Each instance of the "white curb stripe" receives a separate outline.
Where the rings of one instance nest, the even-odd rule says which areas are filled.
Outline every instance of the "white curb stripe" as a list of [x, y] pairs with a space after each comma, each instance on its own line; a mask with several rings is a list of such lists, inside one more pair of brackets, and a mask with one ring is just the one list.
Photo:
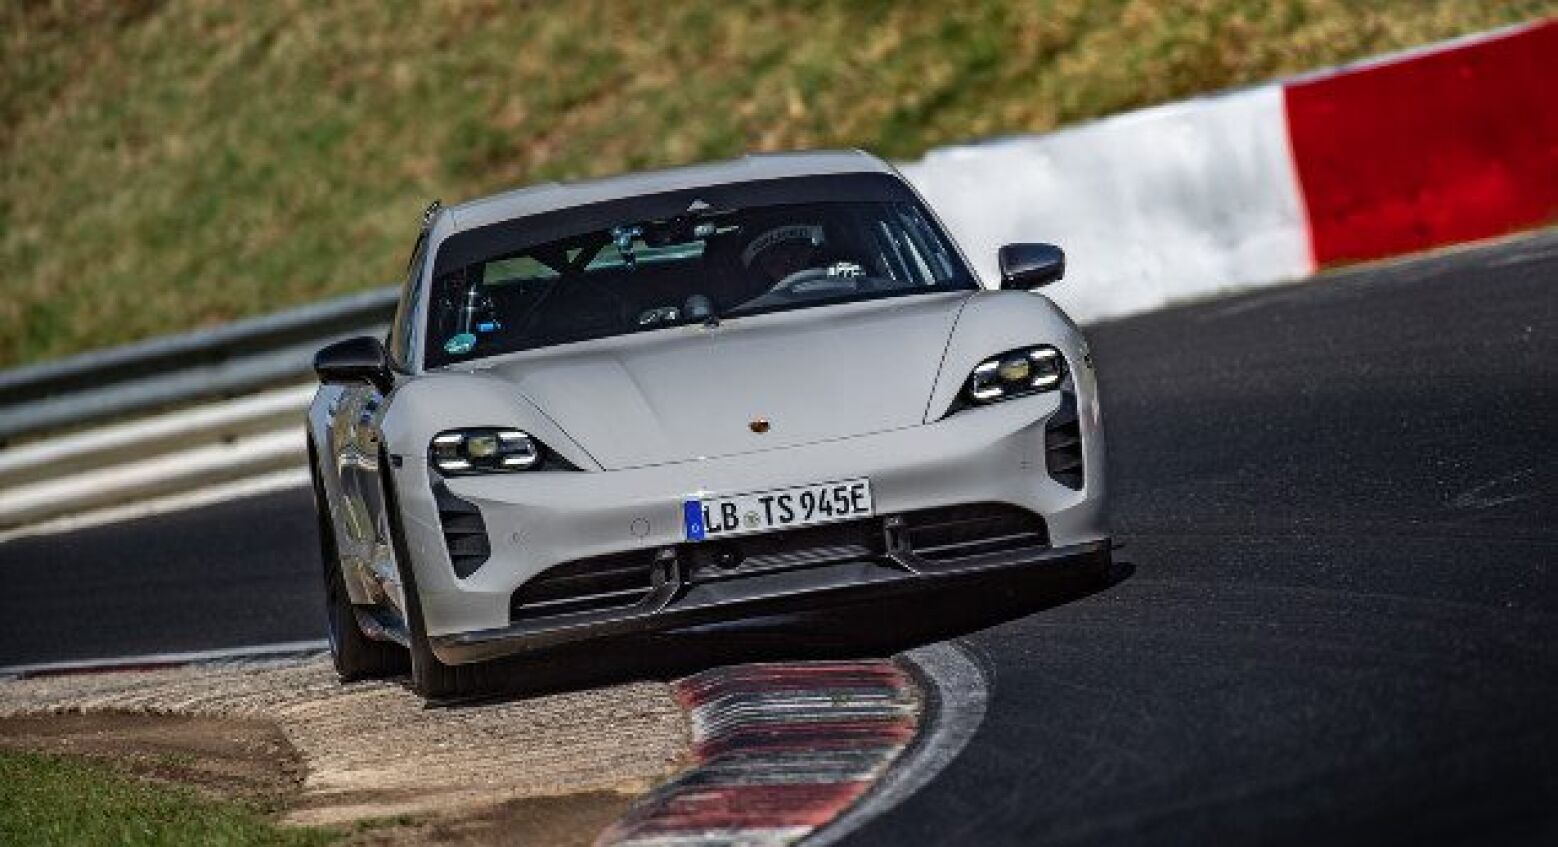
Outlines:
[[936, 150], [900, 169], [944, 219], [989, 288], [998, 286], [997, 251], [1007, 242], [1044, 241], [1063, 245], [1069, 261], [1066, 279], [1042, 290], [1080, 323], [1151, 310], [1172, 302], [1208, 296], [1220, 291], [1299, 278], [1312, 273], [1306, 216], [1289, 147], [1282, 86], [1273, 84], [1141, 110], [1046, 134]]

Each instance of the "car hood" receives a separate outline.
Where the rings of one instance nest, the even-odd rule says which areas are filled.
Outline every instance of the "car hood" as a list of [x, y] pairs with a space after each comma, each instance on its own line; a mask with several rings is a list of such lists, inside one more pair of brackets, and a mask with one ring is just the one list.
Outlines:
[[606, 470], [718, 457], [858, 435], [921, 424], [948, 339], [968, 291], [823, 307], [727, 320], [716, 327], [689, 326], [526, 352], [480, 370], [514, 387], [570, 436]]

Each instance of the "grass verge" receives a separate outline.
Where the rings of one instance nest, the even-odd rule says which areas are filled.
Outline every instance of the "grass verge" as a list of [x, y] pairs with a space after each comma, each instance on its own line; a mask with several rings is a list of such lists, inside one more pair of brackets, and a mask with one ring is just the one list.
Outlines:
[[117, 773], [109, 765], [32, 752], [0, 751], [0, 844], [13, 845], [234, 845], [322, 845], [338, 839], [339, 834], [330, 830], [281, 827], [241, 802], [205, 798], [188, 788], [133, 779]]
[[539, 180], [581, 177], [780, 148], [859, 146], [890, 157], [912, 157], [937, 144], [1036, 130], [1558, 13], [1558, 0], [981, 0], [956, 4], [839, 0], [724, 2], [720, 0], [577, 0], [567, 3], [426, 2], [232, 3], [219, 0], [85, 0], [0, 3], [0, 367], [263, 312], [391, 281], [404, 261], [420, 211], [434, 196], [454, 200]]

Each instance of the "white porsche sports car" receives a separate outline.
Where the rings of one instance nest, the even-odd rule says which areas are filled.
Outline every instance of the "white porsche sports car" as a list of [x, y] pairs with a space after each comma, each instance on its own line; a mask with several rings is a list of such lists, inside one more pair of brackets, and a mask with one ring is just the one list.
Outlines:
[[473, 686], [485, 661], [572, 642], [935, 590], [955, 579], [1066, 567], [1107, 569], [1110, 553], [1103, 484], [1104, 453], [1092, 361], [1077, 326], [1036, 288], [1062, 277], [1064, 254], [1049, 244], [1010, 245], [1000, 250], [1001, 290], [985, 290], [934, 214], [892, 167], [865, 153], [774, 154], [582, 183], [543, 185], [427, 211], [388, 339], [354, 338], [320, 350], [314, 364], [321, 383], [307, 420], [335, 664], [343, 680], [411, 670], [414, 687], [428, 698], [458, 697]]

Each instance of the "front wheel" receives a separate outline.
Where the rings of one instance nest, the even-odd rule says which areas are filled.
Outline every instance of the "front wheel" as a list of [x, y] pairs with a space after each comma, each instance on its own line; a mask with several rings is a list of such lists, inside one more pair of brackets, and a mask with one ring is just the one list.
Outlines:
[[408, 633], [412, 688], [427, 700], [450, 700], [474, 696], [484, 691], [487, 683], [488, 669], [485, 665], [447, 665], [440, 661], [432, 651], [428, 639], [413, 567], [402, 532], [398, 502], [393, 484], [388, 477], [390, 465], [387, 455], [381, 454], [381, 483], [383, 487], [384, 504], [396, 567], [401, 580], [405, 603], [405, 619]]

